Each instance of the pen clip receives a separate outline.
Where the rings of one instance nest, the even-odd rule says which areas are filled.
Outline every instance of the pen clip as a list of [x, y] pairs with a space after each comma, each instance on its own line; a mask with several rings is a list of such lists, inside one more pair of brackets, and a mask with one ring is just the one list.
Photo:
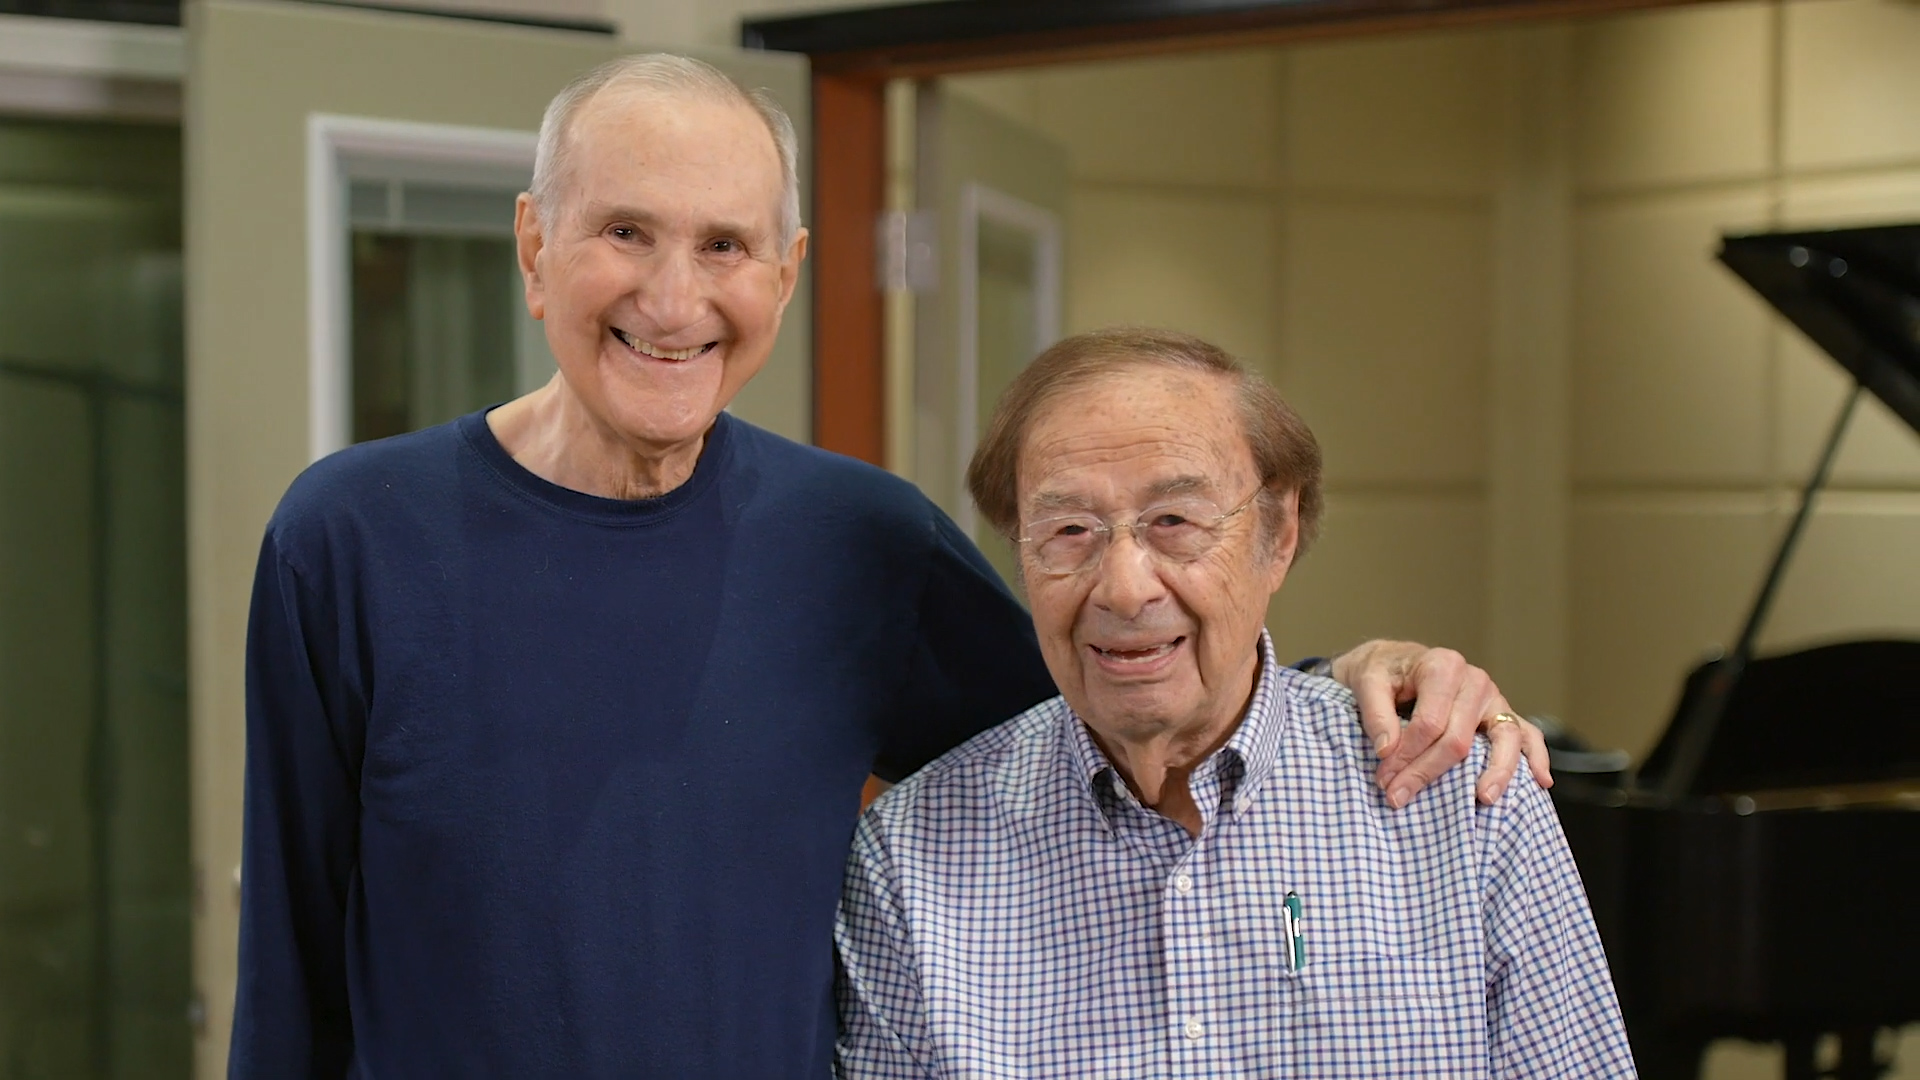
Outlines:
[[1285, 924], [1287, 940], [1287, 958], [1289, 969], [1296, 972], [1304, 968], [1306, 961], [1302, 903], [1296, 891], [1288, 890], [1284, 900]]

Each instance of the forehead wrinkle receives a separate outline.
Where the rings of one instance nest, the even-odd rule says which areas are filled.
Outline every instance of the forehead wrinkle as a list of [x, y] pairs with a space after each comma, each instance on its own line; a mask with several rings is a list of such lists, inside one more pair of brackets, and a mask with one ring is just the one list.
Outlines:
[[1196, 452], [1199, 448], [1190, 443], [1191, 435], [1170, 424], [1149, 421], [1136, 427], [1116, 426], [1089, 431], [1070, 428], [1057, 434], [1045, 430], [1054, 418], [1049, 417], [1045, 423], [1036, 426], [1045, 438], [1031, 439], [1025, 452], [1040, 464], [1051, 466], [1067, 458], [1090, 457], [1096, 460], [1106, 460], [1144, 453], [1175, 451]]
[[[1161, 497], [1203, 491], [1214, 493], [1236, 486], [1253, 463], [1225, 383], [1182, 372], [1132, 369], [1094, 380], [1085, 387], [1042, 406], [1030, 423], [1015, 477], [1023, 506], [1082, 510], [1112, 499], [1127, 499], [1140, 510]], [[1124, 476], [1129, 490], [1116, 488]]]
[[584, 174], [596, 165], [621, 173], [650, 173], [691, 168], [740, 176], [745, 169], [760, 172], [773, 191], [772, 221], [762, 227], [720, 221], [701, 226], [706, 231], [745, 235], [777, 231], [784, 183], [779, 148], [767, 126], [749, 104], [702, 94], [644, 87], [605, 87], [586, 103], [563, 134], [572, 151], [567, 185], [577, 198]]
[[1037, 485], [1050, 490], [1059, 488], [1061, 479], [1083, 474], [1100, 477], [1111, 467], [1142, 458], [1159, 459], [1165, 463], [1159, 471], [1178, 469], [1175, 479], [1206, 475], [1216, 463], [1212, 448], [1177, 438], [1174, 428], [1168, 427], [1156, 432], [1114, 432], [1072, 433], [1029, 449], [1027, 465]]

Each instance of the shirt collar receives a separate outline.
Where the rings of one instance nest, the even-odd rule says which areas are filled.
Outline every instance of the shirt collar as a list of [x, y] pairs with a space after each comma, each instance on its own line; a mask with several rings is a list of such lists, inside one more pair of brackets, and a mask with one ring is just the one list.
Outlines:
[[[1239, 724], [1225, 744], [1193, 772], [1196, 789], [1211, 769], [1218, 771], [1221, 801], [1232, 801], [1240, 791], [1251, 792], [1273, 771], [1286, 722], [1286, 692], [1282, 670], [1276, 662], [1270, 635], [1263, 628], [1260, 638], [1260, 669], [1250, 701]], [[1085, 723], [1069, 705], [1065, 710], [1066, 749], [1074, 771], [1110, 823], [1118, 809], [1135, 800], [1125, 790], [1113, 765], [1092, 739]]]

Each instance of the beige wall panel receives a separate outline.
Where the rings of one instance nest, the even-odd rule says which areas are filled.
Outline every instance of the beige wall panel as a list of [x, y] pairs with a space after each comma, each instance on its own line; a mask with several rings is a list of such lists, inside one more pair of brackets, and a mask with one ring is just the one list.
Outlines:
[[1920, 5], [1879, 0], [1804, 0], [1786, 5], [1783, 142], [1784, 161], [1789, 168], [1832, 167], [1920, 160], [1920, 17]]
[[604, 4], [599, 0], [359, 0], [360, 6], [392, 8], [420, 13], [444, 12], [455, 15], [479, 15], [510, 19], [525, 18], [580, 22], [594, 22], [606, 18]]
[[1576, 248], [1573, 379], [1573, 472], [1584, 482], [1756, 483], [1767, 474], [1769, 307], [1713, 258], [1722, 232], [1762, 229], [1768, 217], [1765, 190], [1756, 187], [1720, 193], [1682, 194], [1588, 206], [1576, 212]]
[[1576, 35], [1574, 88], [1576, 185], [1583, 190], [1753, 178], [1768, 171], [1770, 155], [1768, 73], [1773, 22], [1767, 5], [1744, 3], [1682, 8], [1581, 24]]
[[1478, 482], [1486, 462], [1487, 377], [1491, 326], [1491, 223], [1486, 210], [1396, 205], [1379, 201], [1339, 201], [1301, 197], [1290, 200], [1284, 293], [1283, 390], [1313, 426], [1327, 450], [1329, 477], [1339, 483]]
[[[1781, 391], [1775, 466], [1782, 480], [1798, 482], [1809, 472], [1850, 381], [1839, 365], [1795, 330], [1782, 323], [1777, 363]], [[1783, 225], [1795, 228], [1832, 228], [1920, 220], [1920, 168], [1862, 175], [1790, 180], [1786, 188]], [[1857, 410], [1832, 474], [1835, 485], [1903, 486], [1920, 489], [1920, 436], [1871, 396]]]
[[1471, 496], [1373, 496], [1332, 492], [1320, 542], [1295, 569], [1268, 611], [1279, 655], [1287, 660], [1339, 651], [1371, 637], [1387, 636], [1447, 645], [1474, 657], [1485, 651], [1484, 618], [1486, 539], [1484, 500]]
[[1828, 641], [1872, 637], [1920, 638], [1920, 500], [1920, 494], [1877, 494], [1830, 492], [1823, 495], [1790, 565], [1759, 647], [1764, 651], [1789, 651]]
[[1730, 646], [1757, 590], [1777, 528], [1766, 496], [1622, 496], [1575, 498], [1571, 528], [1572, 707], [1565, 719], [1597, 745], [1621, 747], [1643, 756], [1670, 719], [1684, 675], [1714, 646]]
[[1467, 33], [1427, 34], [1303, 47], [1293, 52], [1286, 65], [1287, 148], [1292, 183], [1302, 188], [1461, 194], [1487, 193], [1494, 187], [1498, 147], [1499, 33], [1492, 30]]
[[1272, 312], [1276, 292], [1273, 211], [1267, 200], [1158, 193], [1076, 189], [1069, 210], [1064, 331], [1070, 333], [1116, 324], [1166, 326], [1199, 335], [1259, 364], [1275, 354]]
[[846, 0], [596, 0], [608, 18], [617, 25], [623, 38], [659, 46], [716, 48], [739, 46], [741, 18], [773, 17], [848, 6]]
[[[1852, 380], [1839, 364], [1789, 325], [1778, 330], [1780, 341], [1778, 356], [1781, 397], [1776, 471], [1780, 479], [1798, 485], [1810, 474]], [[1898, 487], [1920, 491], [1920, 436], [1870, 393], [1857, 406], [1830, 479], [1835, 486]]]
[[1031, 123], [1067, 147], [1076, 179], [1265, 189], [1279, 180], [1280, 68], [1277, 54], [1270, 50], [1207, 53], [1162, 59], [1036, 69], [1031, 75]]
[[1920, 165], [1906, 168], [1821, 176], [1788, 176], [1782, 202], [1782, 227], [1812, 229], [1875, 225], [1920, 220]]
[[1023, 124], [1034, 125], [1034, 93], [1037, 71], [1023, 69], [1009, 72], [996, 72], [950, 77], [943, 80], [949, 90]]

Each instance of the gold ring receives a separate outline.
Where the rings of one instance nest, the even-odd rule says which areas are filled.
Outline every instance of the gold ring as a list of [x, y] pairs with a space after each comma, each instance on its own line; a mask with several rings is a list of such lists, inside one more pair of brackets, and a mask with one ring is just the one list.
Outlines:
[[1517, 724], [1523, 719], [1516, 714], [1509, 712], [1500, 712], [1491, 717], [1491, 722], [1495, 724], [1506, 723], [1512, 723]]

